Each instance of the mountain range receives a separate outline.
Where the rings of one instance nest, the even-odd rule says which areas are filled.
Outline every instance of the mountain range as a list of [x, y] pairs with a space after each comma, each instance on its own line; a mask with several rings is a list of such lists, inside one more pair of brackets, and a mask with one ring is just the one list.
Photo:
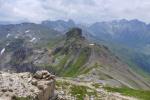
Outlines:
[[[0, 47], [1, 51], [0, 58], [0, 69], [4, 71], [23, 72], [29, 71], [34, 73], [36, 70], [45, 69], [50, 71], [59, 76], [68, 77], [76, 77], [79, 79], [86, 81], [95, 81], [102, 84], [106, 84], [112, 86], [124, 86], [132, 88], [145, 89], [150, 89], [150, 83], [149, 78], [145, 77], [150, 71], [149, 64], [150, 66], [149, 59], [148, 49], [149, 39], [149, 25], [144, 23], [137, 20], [132, 20], [130, 21], [124, 20], [108, 22], [98, 22], [89, 26], [80, 25], [71, 20], [67, 21], [59, 20], [57, 21], [44, 21], [40, 24], [30, 23], [12, 24], [6, 25], [0, 25]], [[79, 28], [73, 28], [77, 26]]]
[[[149, 41], [150, 35], [150, 25], [136, 19], [132, 20], [129, 20], [124, 19], [120, 20], [116, 20], [105, 22], [97, 22], [93, 24], [89, 25], [77, 24], [72, 20], [66, 21], [61, 20], [55, 21], [46, 21], [42, 22], [42, 26], [43, 25], [56, 30], [62, 33], [64, 33], [69, 29], [75, 27], [80, 27], [83, 31], [83, 35], [90, 40], [95, 41], [98, 43], [102, 44], [102, 43], [113, 49], [114, 53], [117, 53], [118, 56], [124, 54], [124, 59], [128, 59], [130, 61], [134, 62], [135, 66], [137, 66], [141, 68], [145, 71], [149, 73], [150, 71], [150, 67], [149, 69], [150, 63], [150, 57], [149, 53], [150, 49], [150, 39]], [[59, 30], [56, 28], [61, 27]]]

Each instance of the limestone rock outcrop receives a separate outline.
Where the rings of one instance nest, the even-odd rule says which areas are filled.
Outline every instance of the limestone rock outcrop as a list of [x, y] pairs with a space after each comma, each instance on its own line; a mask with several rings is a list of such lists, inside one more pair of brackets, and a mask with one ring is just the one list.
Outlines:
[[55, 98], [55, 76], [51, 74], [47, 71], [43, 70], [44, 71], [38, 71], [34, 74], [28, 73], [29, 72], [21, 73], [14, 73], [0, 72], [0, 100], [14, 100], [20, 98], [31, 98], [28, 100], [53, 100], [50, 98]]

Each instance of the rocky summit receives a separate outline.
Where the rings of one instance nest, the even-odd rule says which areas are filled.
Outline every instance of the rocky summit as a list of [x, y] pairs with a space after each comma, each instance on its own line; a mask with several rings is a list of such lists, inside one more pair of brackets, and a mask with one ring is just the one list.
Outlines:
[[0, 75], [0, 100], [50, 100], [48, 99], [52, 100], [56, 97], [55, 92], [55, 76], [50, 74], [48, 71], [44, 71], [44, 70], [42, 71], [38, 71], [34, 74], [28, 73], [29, 72], [21, 73], [11, 73], [1, 72]]

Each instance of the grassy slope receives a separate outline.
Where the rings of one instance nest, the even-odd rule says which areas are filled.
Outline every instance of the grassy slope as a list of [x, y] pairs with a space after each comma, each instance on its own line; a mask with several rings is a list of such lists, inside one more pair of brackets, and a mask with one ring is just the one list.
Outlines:
[[127, 64], [136, 72], [143, 76], [145, 79], [150, 80], [150, 74], [141, 68], [139, 67], [142, 67], [138, 65], [135, 61], [134, 59], [133, 61], [133, 56], [135, 58], [136, 57], [136, 53], [134, 52], [137, 50], [134, 50], [128, 47], [123, 46], [119, 44], [116, 44], [112, 43], [112, 44], [105, 42], [98, 42], [105, 45], [109, 47], [114, 54], [115, 55], [117, 55], [120, 59], [121, 57], [121, 60]]
[[[147, 79], [150, 80], [150, 76], [149, 78], [150, 74], [143, 69], [139, 67], [139, 65], [135, 62], [134, 57], [135, 59], [136, 55], [132, 49], [124, 49], [127, 51], [123, 51], [122, 48], [119, 50], [118, 49], [116, 54], [120, 56], [118, 57], [122, 57], [120, 58], [126, 63], [135, 71], [143, 76]], [[144, 57], [143, 59], [145, 59]]]
[[91, 96], [91, 95], [95, 97], [96, 99], [97, 97], [98, 96], [96, 91], [86, 86], [83, 86], [77, 85], [63, 81], [56, 81], [56, 89], [60, 90], [58, 89], [60, 88], [64, 90], [62, 91], [65, 91], [67, 93], [72, 94], [70, 95], [77, 98], [77, 100], [83, 100], [84, 99], [86, 95]]
[[124, 87], [125, 88], [116, 88], [108, 87], [104, 87], [104, 89], [108, 90], [110, 92], [117, 92], [122, 94], [123, 95], [137, 98], [141, 100], [150, 100], [150, 91], [138, 90], [133, 89]]
[[89, 53], [90, 55], [90, 50], [86, 49], [88, 48], [83, 48], [85, 49], [82, 49], [78, 57], [77, 58], [76, 62], [74, 63], [69, 64], [67, 69], [64, 74], [64, 76], [74, 77], [75, 76], [79, 75], [81, 71], [81, 66], [82, 68], [88, 59]]
[[[69, 81], [57, 80], [56, 83], [56, 89], [58, 90], [62, 90], [66, 93], [73, 95], [71, 96], [76, 96], [77, 98], [77, 100], [83, 100], [83, 99], [86, 95], [90, 96], [94, 96], [96, 100], [105, 100], [101, 98], [106, 97], [108, 98], [108, 95], [106, 91], [110, 92], [109, 93], [109, 94], [120, 93], [122, 95], [130, 97], [136, 98], [140, 100], [150, 100], [150, 91], [138, 90], [133, 89], [125, 87], [121, 88], [103, 87], [103, 89], [101, 90], [105, 91], [104, 94], [97, 91], [95, 90], [98, 89], [102, 88], [100, 84], [94, 83], [96, 84], [90, 84], [94, 87], [90, 88], [92, 87], [88, 84], [88, 86], [86, 83], [81, 85], [80, 84], [76, 84], [71, 81]], [[98, 95], [101, 94], [102, 94], [104, 95]]]

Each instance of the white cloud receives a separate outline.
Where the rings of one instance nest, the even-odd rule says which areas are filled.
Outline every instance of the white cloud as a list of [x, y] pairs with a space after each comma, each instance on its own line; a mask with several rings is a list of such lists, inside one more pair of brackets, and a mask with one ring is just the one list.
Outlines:
[[142, 20], [146, 22], [150, 22], [150, 12], [149, 14], [150, 6], [150, 0], [0, 0], [0, 21], [15, 21], [22, 20], [34, 22], [39, 22], [43, 20], [52, 19], [50, 20], [61, 19], [73, 19], [77, 21], [88, 23], [89, 22], [102, 21], [106, 20], [121, 19], [125, 18], [128, 19], [134, 19], [136, 18]]

